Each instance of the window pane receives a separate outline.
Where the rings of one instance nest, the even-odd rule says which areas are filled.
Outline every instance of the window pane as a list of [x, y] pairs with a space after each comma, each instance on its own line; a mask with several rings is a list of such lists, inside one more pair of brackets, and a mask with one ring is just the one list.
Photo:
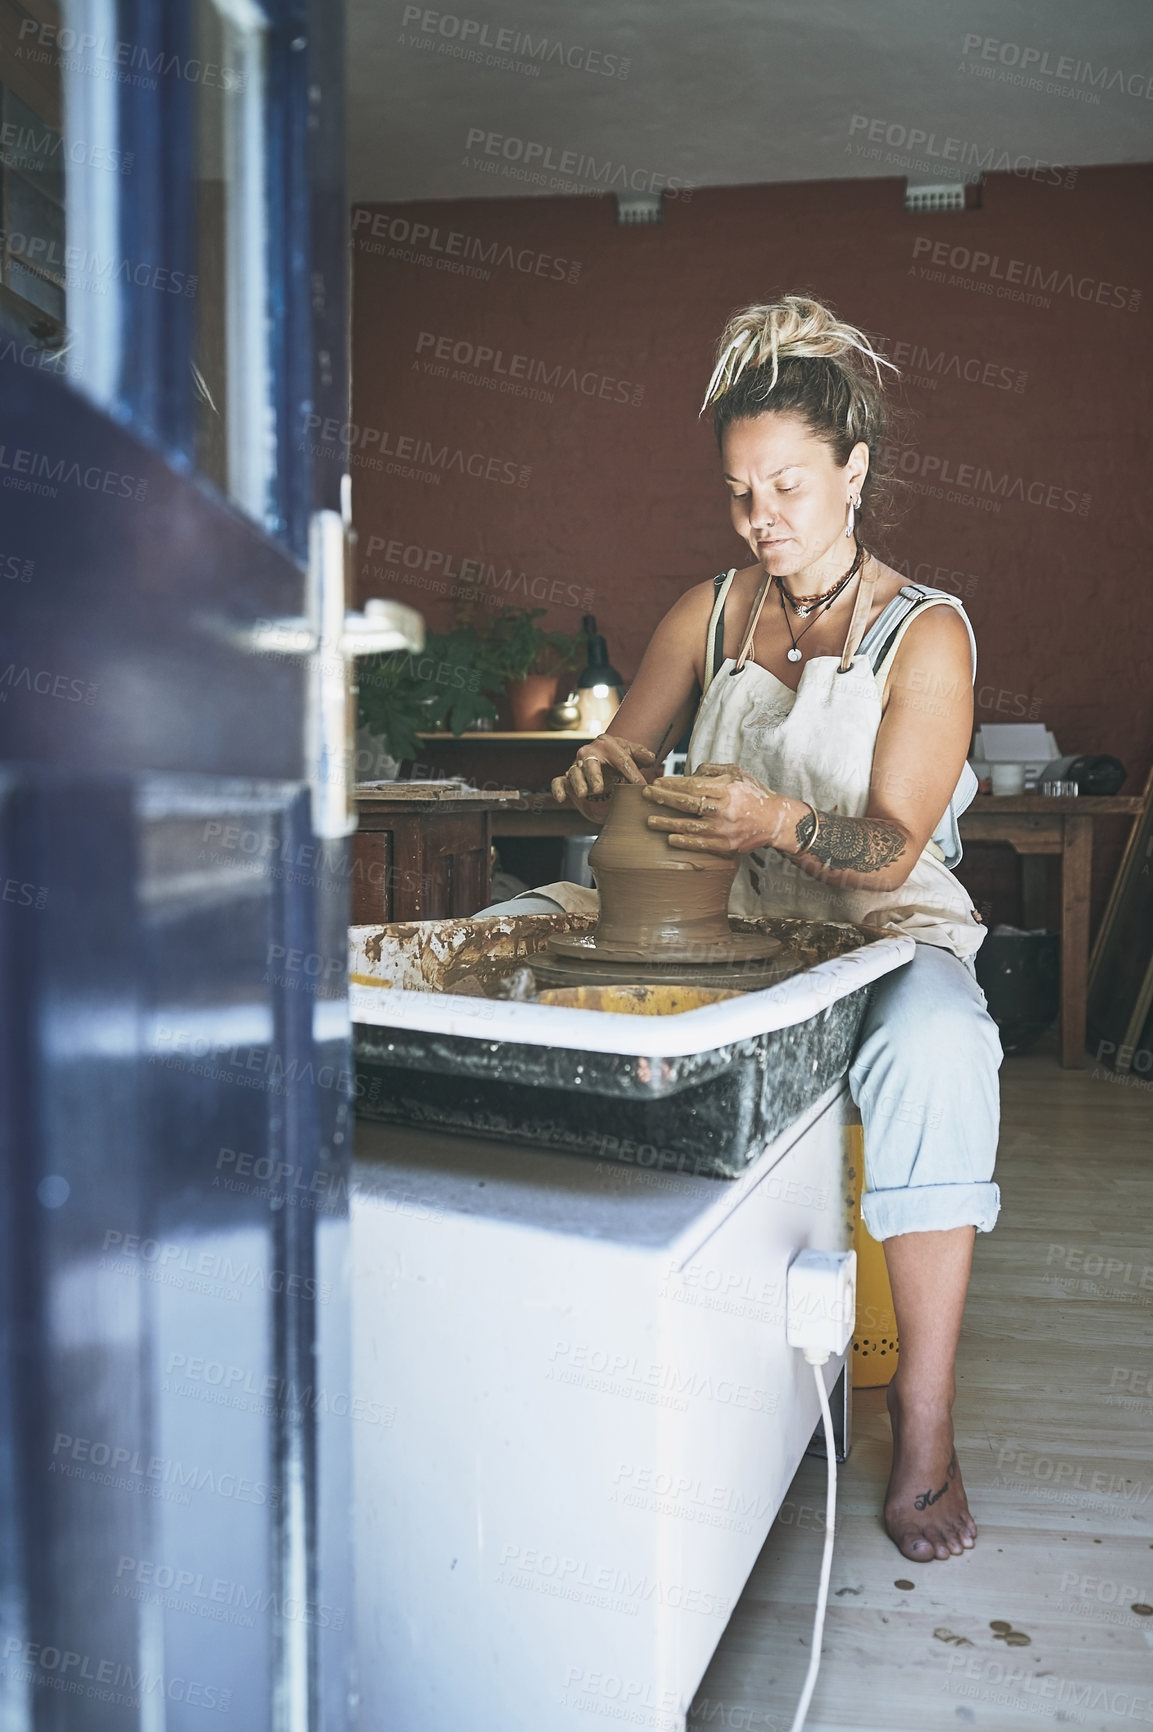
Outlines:
[[274, 451], [270, 411], [263, 126], [263, 18], [247, 0], [195, 0], [197, 62], [219, 72], [197, 84], [197, 321], [194, 366], [196, 401], [196, 462], [199, 469], [261, 522], [268, 517]]
[[65, 300], [63, 271], [65, 226], [63, 210], [59, 204], [41, 194], [34, 183], [20, 174], [10, 174], [7, 180], [6, 228], [9, 248], [7, 282], [16, 294], [50, 314], [54, 322], [62, 327], [65, 319]]
[[18, 159], [15, 164], [24, 173], [34, 176], [38, 185], [58, 203], [63, 203], [64, 187], [62, 140], [60, 132], [26, 105], [13, 91], [8, 90], [5, 103], [4, 126], [5, 157]]
[[0, 0], [3, 28], [0, 32], [0, 281], [0, 328], [47, 352], [60, 352], [67, 346], [65, 278], [64, 156], [61, 132], [61, 86], [57, 34], [60, 14], [53, 4], [38, 7], [36, 30], [21, 29], [28, 15], [9, 0]]

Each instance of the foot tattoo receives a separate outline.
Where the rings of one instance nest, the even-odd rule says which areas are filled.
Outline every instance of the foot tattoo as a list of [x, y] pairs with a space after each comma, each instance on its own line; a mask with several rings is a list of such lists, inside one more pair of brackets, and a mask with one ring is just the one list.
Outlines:
[[[904, 1556], [915, 1562], [943, 1560], [972, 1548], [978, 1532], [969, 1510], [954, 1447], [951, 1416], [948, 1406], [918, 1406], [903, 1402], [894, 1382], [886, 1391], [893, 1436], [893, 1463], [883, 1511], [887, 1532]], [[943, 1481], [933, 1490], [938, 1475], [943, 1473]]]
[[958, 1473], [958, 1466], [954, 1452], [949, 1462], [945, 1484], [936, 1492], [929, 1490], [919, 1495], [914, 1501], [914, 1506], [919, 1512], [940, 1500], [948, 1489], [951, 1481]]

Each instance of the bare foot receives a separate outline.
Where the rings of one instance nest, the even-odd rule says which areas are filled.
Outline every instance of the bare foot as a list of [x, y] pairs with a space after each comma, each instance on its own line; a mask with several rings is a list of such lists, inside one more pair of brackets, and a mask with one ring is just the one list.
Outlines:
[[896, 1547], [911, 1561], [924, 1562], [956, 1556], [973, 1547], [978, 1531], [969, 1511], [954, 1448], [951, 1413], [948, 1408], [918, 1409], [902, 1401], [895, 1378], [885, 1391], [893, 1436], [893, 1461], [884, 1507], [885, 1526]]

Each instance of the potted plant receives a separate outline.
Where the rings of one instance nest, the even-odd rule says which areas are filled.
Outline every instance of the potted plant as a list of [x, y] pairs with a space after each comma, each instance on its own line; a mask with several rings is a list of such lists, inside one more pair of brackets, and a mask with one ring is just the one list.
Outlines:
[[428, 633], [422, 654], [397, 651], [358, 660], [358, 725], [386, 742], [389, 753], [398, 760], [420, 758], [419, 733], [450, 731], [457, 735], [481, 722], [492, 723], [498, 713], [492, 699], [502, 691], [504, 675], [494, 662], [487, 638], [466, 624], [444, 634]]
[[501, 674], [506, 682], [514, 727], [519, 731], [543, 730], [549, 710], [556, 701], [559, 673], [576, 665], [584, 642], [579, 634], [545, 630], [536, 623], [548, 611], [543, 608], [528, 609], [505, 606], [494, 615], [485, 640], [490, 666]]

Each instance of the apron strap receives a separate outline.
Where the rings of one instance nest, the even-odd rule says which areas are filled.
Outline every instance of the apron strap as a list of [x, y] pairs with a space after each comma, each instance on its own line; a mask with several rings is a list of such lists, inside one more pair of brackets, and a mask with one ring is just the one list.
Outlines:
[[861, 573], [857, 594], [837, 672], [843, 673], [850, 670], [852, 662], [865, 631], [879, 574], [875, 560], [869, 559]]
[[[838, 671], [848, 672], [865, 632], [879, 575], [875, 560], [869, 558], [862, 571]], [[734, 568], [715, 579], [715, 600], [707, 642], [703, 691], [707, 691], [723, 658], [724, 607], [735, 573]], [[751, 652], [756, 631], [773, 579], [767, 575], [760, 584], [732, 672], [741, 672]]]
[[765, 604], [772, 581], [771, 576], [765, 575], [757, 594], [745, 633], [731, 674], [737, 674], [741, 672], [752, 649], [756, 628]]
[[735, 575], [735, 567], [714, 577], [714, 603], [707, 636], [702, 696], [709, 688], [718, 668], [724, 659], [725, 603]]

